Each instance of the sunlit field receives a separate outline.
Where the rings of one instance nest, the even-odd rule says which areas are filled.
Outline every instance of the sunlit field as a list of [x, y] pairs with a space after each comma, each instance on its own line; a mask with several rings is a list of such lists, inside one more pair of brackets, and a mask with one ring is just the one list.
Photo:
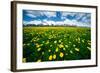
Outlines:
[[91, 29], [86, 27], [23, 27], [23, 62], [36, 62], [53, 61], [62, 61], [67, 60], [65, 61], [72, 60], [90, 59], [91, 57]]

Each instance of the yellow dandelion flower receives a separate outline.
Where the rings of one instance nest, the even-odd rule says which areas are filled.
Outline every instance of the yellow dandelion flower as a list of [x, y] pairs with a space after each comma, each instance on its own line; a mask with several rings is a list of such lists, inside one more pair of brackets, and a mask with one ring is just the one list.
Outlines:
[[56, 59], [56, 54], [54, 54], [53, 57], [53, 59]]
[[41, 49], [42, 48], [38, 48], [37, 51], [40, 51]]
[[58, 52], [59, 48], [58, 50], [58, 46], [56, 49], [56, 52]]
[[24, 64], [26, 62], [26, 58], [23, 58], [22, 61]]
[[64, 56], [63, 51], [62, 53], [61, 51], [59, 56], [62, 58]]
[[41, 59], [40, 59], [38, 60], [37, 61], [37, 62], [41, 62]]
[[49, 60], [52, 60], [52, 55], [50, 55], [49, 58]]
[[71, 55], [73, 52], [71, 49], [70, 51]]
[[59, 48], [63, 48], [65, 46], [61, 44], [60, 43]]
[[78, 53], [80, 50], [79, 48], [75, 48], [75, 49]]

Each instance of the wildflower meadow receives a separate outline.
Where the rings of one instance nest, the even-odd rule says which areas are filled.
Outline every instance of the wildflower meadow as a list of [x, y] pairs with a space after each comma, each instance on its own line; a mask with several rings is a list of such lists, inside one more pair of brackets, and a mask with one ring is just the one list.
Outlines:
[[23, 60], [24, 64], [26, 62], [36, 62], [53, 61], [64, 61], [73, 60], [90, 59], [91, 57], [91, 29], [87, 27], [23, 27]]

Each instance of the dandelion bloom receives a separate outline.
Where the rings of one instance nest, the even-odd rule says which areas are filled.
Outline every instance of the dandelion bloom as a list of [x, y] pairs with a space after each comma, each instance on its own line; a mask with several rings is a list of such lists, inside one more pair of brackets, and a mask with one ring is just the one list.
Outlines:
[[53, 59], [56, 59], [56, 54], [54, 54], [53, 57]]
[[56, 49], [56, 52], [58, 52], [58, 46]]
[[52, 55], [50, 55], [49, 58], [49, 60], [52, 60]]
[[63, 48], [65, 46], [61, 44], [60, 43], [59, 48]]
[[61, 51], [60, 54], [61, 59], [64, 55]]
[[38, 60], [37, 61], [37, 62], [41, 62], [41, 59], [40, 59]]

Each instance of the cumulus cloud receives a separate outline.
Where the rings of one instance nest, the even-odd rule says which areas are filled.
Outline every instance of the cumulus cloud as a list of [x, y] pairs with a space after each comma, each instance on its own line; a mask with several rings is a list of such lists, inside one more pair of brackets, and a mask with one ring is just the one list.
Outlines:
[[77, 26], [90, 27], [90, 25], [88, 25], [85, 23], [79, 22], [76, 20], [71, 20], [67, 19], [63, 21], [56, 21], [48, 20], [50, 21], [46, 20], [42, 20], [44, 21], [38, 20], [31, 21], [27, 22], [26, 21], [22, 22], [26, 25], [29, 24], [33, 24], [37, 25], [41, 24], [46, 25], [53, 25], [51, 24], [56, 25], [64, 25]]
[[25, 25], [32, 24], [30, 25], [34, 24], [37, 25], [42, 23], [42, 21], [38, 20], [33, 20], [35, 21], [30, 21], [26, 22], [28, 21], [23, 21], [23, 24]]
[[50, 20], [46, 20], [46, 19], [41, 22], [45, 25], [50, 25], [54, 24], [55, 26], [55, 21]]
[[62, 19], [65, 19], [66, 21], [68, 15], [71, 19], [72, 17], [71, 21], [69, 20], [67, 20], [67, 22], [71, 24], [72, 22], [72, 24], [76, 24], [76, 22], [78, 26], [84, 26], [82, 25], [87, 26], [85, 25], [90, 26], [91, 24], [91, 14], [90, 13], [86, 13], [74, 12], [70, 12], [66, 13], [68, 12], [63, 12], [62, 15]]
[[39, 16], [42, 16], [40, 11], [38, 11], [28, 10], [27, 12], [26, 10], [26, 14], [28, 17], [35, 18]]
[[65, 17], [69, 15], [73, 17], [73, 16], [77, 14], [78, 13], [72, 12], [62, 12], [62, 16]]
[[[32, 10], [24, 10], [27, 12], [25, 14], [29, 17], [34, 18], [36, 19], [32, 19], [28, 21], [26, 20], [23, 21], [23, 24], [27, 25], [28, 24], [34, 24], [39, 25], [37, 24], [49, 25], [53, 25], [51, 24], [56, 25], [70, 25], [81, 26], [85, 26], [90, 27], [91, 23], [91, 14], [89, 13], [84, 13], [80, 12], [82, 13], [78, 12], [66, 12], [56, 11], [58, 12], [54, 11], [46, 11]], [[59, 16], [60, 14], [60, 18]]]
[[52, 11], [44, 11], [32, 10], [28, 10], [27, 12], [26, 10], [26, 15], [33, 18], [40, 16], [44, 16], [44, 15], [49, 18], [52, 17], [56, 17], [56, 12]]
[[30, 13], [26, 14], [28, 16], [32, 18], [35, 18], [36, 16], [37, 15], [29, 14]]
[[47, 16], [48, 18], [52, 17], [56, 17], [56, 12], [50, 11], [42, 11], [41, 14]]

